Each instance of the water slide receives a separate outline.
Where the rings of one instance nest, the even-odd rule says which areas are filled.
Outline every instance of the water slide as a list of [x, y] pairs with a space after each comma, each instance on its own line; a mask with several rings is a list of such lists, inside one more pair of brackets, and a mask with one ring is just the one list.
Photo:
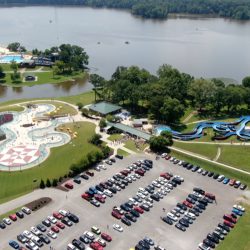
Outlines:
[[219, 135], [215, 136], [215, 139], [221, 140], [229, 138], [231, 136], [236, 135], [239, 139], [246, 140], [250, 140], [250, 129], [246, 129], [246, 125], [250, 122], [250, 116], [244, 116], [233, 122], [226, 122], [210, 121], [198, 123], [195, 128], [191, 132], [187, 133], [181, 133], [177, 131], [173, 130], [168, 126], [160, 126], [156, 127], [156, 134], [160, 134], [163, 131], [168, 131], [172, 133], [174, 139], [185, 140], [185, 141], [200, 138], [203, 136], [203, 130], [207, 128], [212, 128]]

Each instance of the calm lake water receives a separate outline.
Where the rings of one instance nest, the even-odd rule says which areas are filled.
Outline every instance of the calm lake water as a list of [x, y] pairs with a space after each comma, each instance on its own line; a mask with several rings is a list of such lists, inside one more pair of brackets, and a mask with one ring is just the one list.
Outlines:
[[[69, 7], [15, 7], [11, 8], [0, 8], [0, 44], [4, 45], [14, 41], [19, 41], [29, 49], [36, 48], [43, 49], [63, 43], [70, 43], [79, 45], [85, 48], [90, 57], [90, 70], [109, 78], [118, 65], [130, 66], [137, 65], [155, 73], [158, 67], [164, 63], [170, 64], [182, 71], [189, 73], [197, 77], [221, 77], [232, 78], [240, 81], [245, 76], [250, 74], [250, 22], [231, 21], [219, 18], [171, 18], [165, 21], [145, 20], [132, 16], [129, 12], [115, 10]], [[73, 84], [68, 83], [61, 86], [49, 84], [32, 87], [25, 87], [20, 90], [9, 88], [0, 88], [0, 101], [16, 98], [33, 97], [55, 97], [65, 95], [77, 94], [90, 88], [90, 84], [77, 83]], [[125, 44], [126, 40], [130, 44]]]

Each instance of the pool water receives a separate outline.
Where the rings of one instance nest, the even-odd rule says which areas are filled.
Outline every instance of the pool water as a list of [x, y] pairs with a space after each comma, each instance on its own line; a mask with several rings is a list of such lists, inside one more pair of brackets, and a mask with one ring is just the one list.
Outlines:
[[14, 61], [18, 63], [22, 62], [23, 61], [23, 57], [20, 55], [5, 55], [7, 56], [0, 57], [0, 63], [12, 63], [10, 62]]

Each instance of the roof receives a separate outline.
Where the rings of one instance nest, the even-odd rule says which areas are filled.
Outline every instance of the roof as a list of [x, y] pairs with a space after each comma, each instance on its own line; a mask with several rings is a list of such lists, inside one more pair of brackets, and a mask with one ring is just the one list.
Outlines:
[[112, 123], [108, 122], [107, 125], [123, 131], [123, 132], [131, 134], [144, 139], [148, 141], [151, 137], [151, 135], [143, 131], [126, 125], [119, 123]]
[[122, 107], [111, 103], [105, 102], [98, 102], [100, 103], [96, 103], [89, 106], [89, 109], [104, 115], [111, 113], [112, 113], [121, 109]]
[[133, 124], [142, 124], [142, 120], [138, 119], [134, 119]]

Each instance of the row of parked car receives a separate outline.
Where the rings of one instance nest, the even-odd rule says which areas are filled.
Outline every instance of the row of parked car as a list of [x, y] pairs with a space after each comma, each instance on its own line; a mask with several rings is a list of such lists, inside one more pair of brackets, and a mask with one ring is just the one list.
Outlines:
[[22, 207], [20, 210], [15, 213], [11, 214], [7, 217], [3, 218], [1, 222], [0, 220], [0, 228], [5, 230], [6, 226], [12, 225], [11, 224], [19, 219], [23, 219], [25, 216], [26, 215], [30, 215], [32, 211], [30, 211], [32, 210], [26, 207]]
[[161, 176], [156, 179], [150, 184], [144, 188], [140, 187], [139, 188], [135, 196], [128, 199], [128, 201], [122, 204], [118, 208], [118, 206], [113, 207], [111, 214], [114, 217], [118, 219], [123, 223], [128, 226], [129, 226], [136, 222], [141, 215], [146, 211], [150, 211], [153, 206], [154, 201], [159, 201], [165, 196], [175, 187], [183, 181], [183, 178], [175, 176], [174, 177], [169, 173], [162, 173]]
[[102, 232], [101, 231], [98, 227], [94, 226], [92, 226], [91, 229], [91, 231], [86, 231], [78, 238], [80, 239], [73, 239], [72, 242], [68, 244], [67, 249], [68, 250], [82, 250], [86, 249], [86, 246], [89, 246], [91, 249], [96, 250], [103, 250], [105, 246], [106, 248], [107, 243], [112, 241], [112, 237], [109, 234]]
[[137, 243], [135, 247], [135, 250], [149, 250], [153, 248], [155, 250], [166, 250], [166, 249], [158, 245], [155, 245], [154, 241], [150, 238], [149, 237], [145, 237]]
[[206, 238], [198, 245], [198, 249], [201, 250], [210, 250], [211, 248], [215, 248], [227, 235], [230, 231], [234, 227], [238, 220], [238, 217], [242, 216], [244, 214], [245, 210], [246, 209], [239, 205], [234, 205], [231, 212], [223, 215], [223, 223], [219, 223], [218, 225], [212, 233], [207, 234]]
[[[70, 227], [79, 222], [79, 218], [74, 214], [65, 210], [59, 210], [59, 212], [54, 212], [53, 215], [50, 215], [39, 224], [30, 228], [30, 230], [25, 230], [17, 236], [17, 241], [13, 240], [9, 241], [9, 245], [15, 249], [22, 249], [37, 250], [45, 245], [49, 245], [53, 239], [57, 238], [59, 233], [66, 227]], [[26, 248], [22, 247], [22, 243]]]
[[177, 203], [176, 207], [171, 210], [165, 217], [161, 217], [161, 219], [165, 222], [170, 225], [172, 225], [176, 222], [175, 227], [182, 231], [186, 231], [189, 227], [201, 213], [206, 210], [206, 208], [209, 203], [213, 203], [214, 198], [216, 197], [214, 195], [209, 193], [205, 193], [205, 191], [200, 188], [194, 188], [192, 193], [188, 194], [187, 198], [181, 203]]
[[88, 201], [93, 205], [97, 207], [100, 207], [101, 203], [105, 203], [106, 197], [113, 197], [113, 195], [122, 190], [126, 188], [129, 184], [145, 175], [146, 172], [150, 170], [153, 166], [153, 165], [152, 161], [148, 160], [141, 160], [139, 161], [134, 163], [127, 168], [114, 175], [105, 182], [102, 182], [96, 185], [91, 187], [81, 195], [82, 198]]
[[228, 185], [233, 187], [236, 188], [241, 188], [239, 189], [244, 190], [248, 187], [247, 186], [246, 184], [242, 184], [239, 180], [231, 179], [223, 175], [221, 175], [217, 173], [203, 169], [199, 166], [191, 164], [192, 163], [182, 161], [166, 153], [163, 153], [161, 156], [167, 160], [171, 161], [172, 162], [177, 165], [181, 166], [184, 168], [193, 172], [198, 172], [196, 173], [203, 175], [201, 176], [206, 176], [212, 178], [217, 181], [222, 183], [225, 185], [229, 184]]

